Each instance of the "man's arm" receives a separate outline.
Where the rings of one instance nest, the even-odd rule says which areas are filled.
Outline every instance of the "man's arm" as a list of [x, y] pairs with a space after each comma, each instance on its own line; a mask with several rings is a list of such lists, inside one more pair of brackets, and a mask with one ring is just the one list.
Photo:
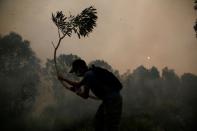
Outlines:
[[78, 87], [80, 84], [80, 82], [70, 81], [72, 80], [67, 79], [60, 75], [58, 75], [58, 79], [62, 81], [64, 81], [71, 85], [71, 86]]
[[[89, 89], [90, 91], [89, 87], [85, 86], [84, 87], [84, 92], [83, 90], [82, 92], [80, 88], [82, 84], [82, 80], [81, 82], [76, 82], [69, 80], [65, 78], [61, 75], [58, 75], [58, 79], [60, 80], [64, 87], [74, 92], [79, 96], [85, 99], [89, 98], [88, 97], [95, 100], [99, 100], [100, 99], [95, 96], [89, 95]], [[67, 87], [69, 86], [65, 83], [67, 83], [73, 87]]]
[[62, 85], [67, 89], [73, 92], [74, 92], [79, 96], [85, 99], [89, 98], [95, 100], [101, 100], [95, 96], [94, 96], [90, 94], [89, 95], [89, 91], [88, 87], [84, 87], [84, 91], [83, 93], [80, 89], [76, 90], [75, 87], [69, 87], [67, 83], [65, 81], [61, 81]]
[[[82, 91], [80, 90], [81, 84], [81, 82], [75, 82], [65, 78], [63, 76], [59, 75], [58, 74], [58, 78], [64, 86], [65, 87], [70, 90], [74, 92], [79, 96], [85, 99], [87, 99], [89, 96], [89, 88], [88, 87], [84, 87], [84, 91]], [[67, 85], [63, 82], [65, 82], [72, 86], [73, 87], [67, 87]]]
[[84, 87], [84, 88], [83, 92], [78, 86], [78, 88], [74, 87], [68, 87], [68, 83], [67, 85], [65, 81], [61, 81], [61, 82], [65, 88], [70, 90], [74, 92], [79, 96], [85, 99], [87, 99], [89, 96], [89, 88], [88, 87]]

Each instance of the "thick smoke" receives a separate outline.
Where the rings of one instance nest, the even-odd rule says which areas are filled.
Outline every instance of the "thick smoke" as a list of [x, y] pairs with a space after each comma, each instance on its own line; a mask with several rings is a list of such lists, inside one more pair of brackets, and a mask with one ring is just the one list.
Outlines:
[[[58, 80], [55, 73], [53, 60], [48, 59], [44, 67], [41, 67], [38, 59], [26, 40], [23, 40], [21, 36], [15, 33], [9, 33], [11, 34], [1, 37], [0, 38], [0, 84], [1, 108], [0, 112], [1, 126], [1, 130], [11, 130], [16, 129], [32, 131], [39, 130], [53, 131], [57, 130], [61, 131], [66, 130], [73, 130], [71, 131], [84, 130], [90, 131], [94, 128], [92, 127], [94, 115], [101, 101], [87, 100], [83, 100], [63, 87]], [[190, 73], [186, 73], [179, 77], [175, 72], [175, 71], [166, 67], [160, 73], [156, 67], [154, 67], [147, 69], [143, 66], [138, 66], [135, 70], [121, 74], [105, 61], [101, 60], [96, 60], [89, 63], [89, 66], [94, 65], [99, 66], [108, 70], [115, 74], [120, 80], [124, 87], [121, 92], [124, 100], [123, 113], [121, 125], [121, 130], [126, 131], [134, 130], [147, 131], [172, 131], [176, 130], [183, 131], [191, 131], [195, 130], [195, 123], [197, 120], [197, 108], [196, 104], [197, 96], [197, 76]], [[71, 54], [70, 55], [63, 54], [58, 57], [58, 69], [67, 77], [73, 80], [79, 81], [82, 79], [68, 73], [72, 62], [81, 57]]]

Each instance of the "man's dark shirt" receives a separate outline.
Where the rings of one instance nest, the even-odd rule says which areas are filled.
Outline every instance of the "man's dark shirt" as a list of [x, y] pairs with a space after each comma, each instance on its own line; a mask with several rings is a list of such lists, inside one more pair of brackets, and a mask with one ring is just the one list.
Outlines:
[[[106, 78], [105, 79], [106, 73], [111, 73], [107, 71], [104, 71], [104, 73], [99, 74], [93, 69], [91, 69], [87, 71], [84, 76], [83, 80], [81, 81], [81, 85], [87, 86], [87, 87], [91, 89], [91, 90], [97, 97], [101, 99], [105, 99], [114, 95], [119, 94], [119, 90], [117, 90], [116, 86], [120, 86], [122, 84], [118, 85], [119, 84], [113, 85], [109, 85], [110, 81], [112, 82], [115, 80], [113, 79], [117, 80], [113, 83], [117, 83], [117, 81], [120, 83], [117, 78]], [[98, 69], [100, 67], [93, 67]], [[101, 70], [106, 70], [104, 69], [103, 69]], [[104, 76], [103, 77], [103, 78], [100, 77]], [[114, 76], [113, 76], [111, 77], [116, 77]], [[104, 78], [105, 80], [102, 79]]]

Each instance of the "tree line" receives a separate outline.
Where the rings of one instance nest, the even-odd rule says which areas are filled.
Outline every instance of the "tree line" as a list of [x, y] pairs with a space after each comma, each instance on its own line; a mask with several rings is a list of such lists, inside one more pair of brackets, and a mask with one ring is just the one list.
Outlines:
[[[0, 36], [0, 108], [0, 129], [5, 130], [15, 129], [26, 130], [60, 130], [58, 131], [67, 130], [92, 130], [92, 121], [96, 110], [99, 103], [92, 100], [85, 101], [63, 88], [57, 79], [53, 59], [48, 59], [43, 67], [39, 59], [31, 47], [29, 41], [23, 39], [19, 34], [13, 32], [4, 36]], [[197, 99], [197, 75], [190, 73], [186, 73], [179, 77], [172, 68], [165, 67], [160, 73], [156, 67], [148, 69], [142, 65], [132, 71], [128, 71], [123, 74], [121, 74], [105, 61], [103, 60], [94, 60], [89, 63], [89, 66], [93, 65], [102, 67], [114, 73], [121, 81], [124, 87], [121, 92], [123, 96], [124, 103], [121, 130], [160, 131], [172, 131], [176, 130], [181, 131], [195, 131], [195, 123], [197, 120], [197, 107], [196, 103]], [[80, 78], [68, 73], [73, 60], [81, 58], [79, 56], [71, 54], [62, 54], [57, 57], [58, 69], [71, 79], [76, 80], [80, 80]], [[42, 97], [45, 101], [41, 101]]]

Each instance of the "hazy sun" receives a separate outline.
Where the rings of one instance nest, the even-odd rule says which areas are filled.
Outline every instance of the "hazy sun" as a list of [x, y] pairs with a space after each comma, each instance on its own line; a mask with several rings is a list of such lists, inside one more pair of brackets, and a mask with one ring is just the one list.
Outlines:
[[152, 58], [149, 56], [146, 58], [149, 60]]

